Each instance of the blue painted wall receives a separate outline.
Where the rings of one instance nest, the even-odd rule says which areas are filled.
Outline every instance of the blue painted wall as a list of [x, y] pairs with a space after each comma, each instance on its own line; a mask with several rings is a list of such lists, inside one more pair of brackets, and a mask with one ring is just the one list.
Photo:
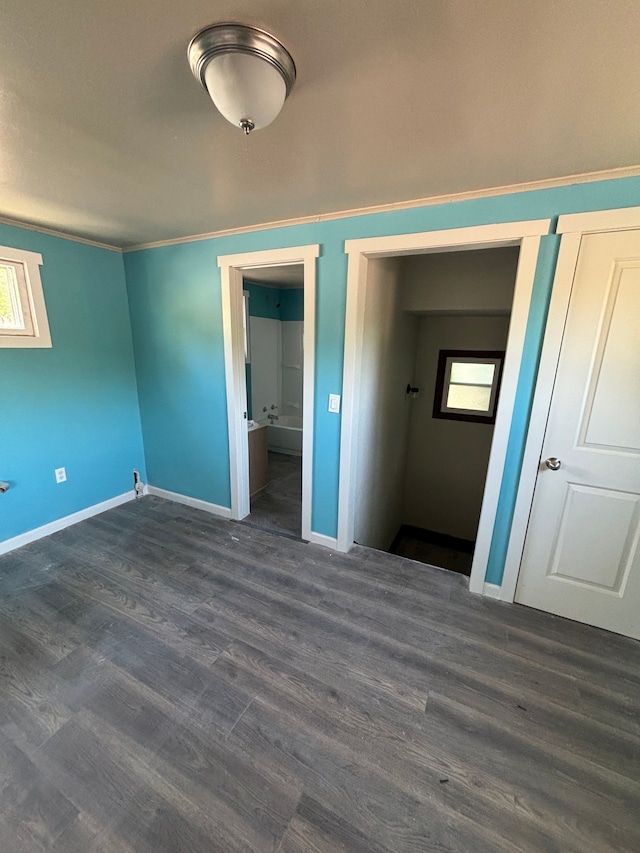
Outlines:
[[[146, 477], [123, 261], [119, 253], [24, 229], [0, 224], [0, 244], [43, 254], [41, 273], [53, 345], [51, 349], [0, 349], [0, 479], [11, 481], [11, 489], [0, 497], [0, 542], [133, 489], [133, 467]], [[56, 485], [53, 469], [65, 466], [68, 481]]]
[[304, 288], [274, 288], [254, 284], [245, 281], [242, 288], [249, 293], [249, 312], [250, 316], [287, 321], [300, 321], [304, 319]]
[[[125, 262], [135, 346], [140, 401], [149, 479], [153, 484], [229, 507], [230, 501], [220, 286], [217, 256], [313, 243], [322, 245], [318, 263], [315, 434], [312, 530], [333, 537], [337, 530], [340, 418], [326, 411], [328, 393], [341, 393], [346, 299], [347, 258], [344, 252], [344, 240], [540, 218], [555, 218], [562, 213], [640, 205], [640, 178], [628, 178], [471, 200], [238, 234], [126, 254]], [[543, 239], [527, 332], [525, 352], [491, 552], [487, 581], [500, 583], [523, 449], [559, 239], [552, 235]]]

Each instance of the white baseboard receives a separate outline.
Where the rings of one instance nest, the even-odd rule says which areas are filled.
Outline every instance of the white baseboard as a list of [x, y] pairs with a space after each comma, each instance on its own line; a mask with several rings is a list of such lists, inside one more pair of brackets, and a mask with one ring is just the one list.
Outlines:
[[77, 512], [61, 518], [7, 540], [0, 542], [0, 555], [9, 552], [96, 515], [135, 499], [135, 493], [133, 490], [91, 506]]
[[313, 532], [310, 533], [309, 540], [311, 543], [320, 545], [329, 548], [333, 550], [338, 550], [337, 543], [337, 539], [326, 535]]
[[501, 588], [500, 585], [485, 582], [483, 585], [482, 594], [484, 596], [496, 599], [500, 599]]
[[222, 518], [231, 519], [231, 509], [202, 500], [178, 493], [173, 492], [157, 487], [148, 484], [145, 489], [147, 494], [156, 496], [213, 514]]

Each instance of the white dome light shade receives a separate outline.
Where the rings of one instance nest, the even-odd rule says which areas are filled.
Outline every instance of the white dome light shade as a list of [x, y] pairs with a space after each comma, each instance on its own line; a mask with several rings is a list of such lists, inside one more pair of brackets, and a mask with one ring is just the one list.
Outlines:
[[273, 122], [281, 110], [287, 94], [285, 81], [277, 68], [259, 57], [243, 53], [226, 53], [213, 57], [208, 63], [204, 72], [204, 79], [207, 90], [217, 108], [226, 119], [237, 127], [243, 126], [243, 122], [250, 122], [256, 130], [262, 128]]
[[218, 109], [227, 120], [248, 133], [255, 128], [261, 128], [271, 123], [279, 113], [296, 80], [296, 69], [292, 57], [281, 43], [265, 31], [239, 24], [224, 23], [207, 27], [195, 35], [188, 48], [188, 57], [193, 74], [207, 91]]

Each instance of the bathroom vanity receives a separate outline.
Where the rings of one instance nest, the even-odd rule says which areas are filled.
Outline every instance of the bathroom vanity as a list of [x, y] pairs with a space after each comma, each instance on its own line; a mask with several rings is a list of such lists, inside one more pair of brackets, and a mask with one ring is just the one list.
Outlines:
[[267, 485], [268, 479], [267, 424], [256, 424], [249, 427], [248, 436], [250, 498], [253, 499]]

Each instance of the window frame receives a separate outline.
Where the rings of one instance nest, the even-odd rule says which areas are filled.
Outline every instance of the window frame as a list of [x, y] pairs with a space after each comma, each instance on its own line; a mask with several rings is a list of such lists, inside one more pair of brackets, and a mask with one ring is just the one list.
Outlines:
[[[18, 282], [18, 291], [22, 313], [30, 318], [32, 326], [31, 331], [12, 330], [0, 328], [0, 348], [50, 348], [52, 345], [46, 307], [39, 267], [44, 263], [41, 254], [0, 245], [0, 262], [15, 268]], [[19, 281], [23, 275], [24, 281]]]
[[[433, 409], [433, 417], [438, 419], [455, 420], [474, 423], [495, 424], [505, 355], [505, 351], [473, 350], [439, 350]], [[490, 406], [486, 413], [469, 410], [447, 408], [446, 402], [450, 385], [450, 363], [455, 360], [476, 363], [495, 363], [496, 369], [491, 387]]]

